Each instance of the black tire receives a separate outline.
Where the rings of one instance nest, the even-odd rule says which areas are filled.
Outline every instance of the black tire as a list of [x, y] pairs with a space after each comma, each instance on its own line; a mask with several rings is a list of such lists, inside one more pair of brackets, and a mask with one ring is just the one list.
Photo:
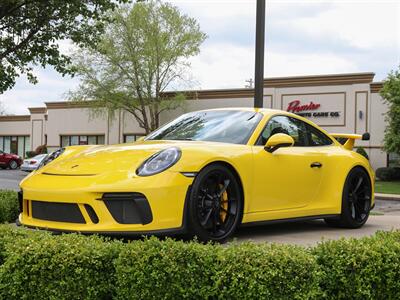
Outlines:
[[16, 161], [12, 160], [11, 160], [8, 165], [8, 167], [12, 170], [14, 170], [18, 168], [18, 163]]
[[350, 228], [354, 229], [362, 227], [368, 219], [371, 207], [372, 190], [370, 177], [366, 171], [360, 167], [356, 167], [350, 171], [346, 179], [342, 195], [342, 208], [340, 217], [332, 219], [324, 219], [328, 225], [346, 228]]
[[241, 186], [239, 181], [230, 169], [223, 165], [219, 164], [214, 164], [206, 167], [197, 175], [192, 186], [188, 204], [188, 223], [191, 236], [196, 236], [201, 242], [213, 241], [224, 243], [235, 231], [242, 219], [243, 207], [243, 199]]

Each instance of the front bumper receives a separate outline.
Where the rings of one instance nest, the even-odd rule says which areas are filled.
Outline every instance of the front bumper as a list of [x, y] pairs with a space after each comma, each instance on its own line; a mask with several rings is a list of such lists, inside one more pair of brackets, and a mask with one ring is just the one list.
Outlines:
[[19, 218], [21, 224], [30, 227], [64, 232], [101, 233], [121, 235], [134, 235], [166, 233], [182, 231], [184, 224], [183, 220], [185, 201], [188, 189], [193, 180], [175, 172], [165, 172], [154, 176], [142, 177], [112, 176], [101, 175], [91, 176], [63, 176], [39, 174], [35, 174], [20, 184], [23, 191], [20, 196], [21, 212]]

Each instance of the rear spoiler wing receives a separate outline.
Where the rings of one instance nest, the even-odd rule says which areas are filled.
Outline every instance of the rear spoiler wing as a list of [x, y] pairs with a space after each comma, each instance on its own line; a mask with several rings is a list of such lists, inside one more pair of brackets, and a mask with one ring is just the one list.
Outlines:
[[365, 133], [361, 135], [357, 134], [353, 134], [337, 133], [332, 133], [331, 136], [332, 136], [336, 139], [341, 139], [345, 140], [343, 147], [349, 150], [352, 150], [356, 139], [360, 139], [364, 141], [368, 141], [370, 139], [370, 135], [369, 133]]

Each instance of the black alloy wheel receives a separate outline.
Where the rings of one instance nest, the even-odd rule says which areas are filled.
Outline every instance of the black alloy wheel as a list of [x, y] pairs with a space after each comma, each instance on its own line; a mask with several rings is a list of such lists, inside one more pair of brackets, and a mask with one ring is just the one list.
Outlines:
[[331, 225], [349, 228], [359, 228], [365, 224], [369, 216], [371, 207], [372, 191], [370, 178], [367, 172], [362, 168], [356, 167], [350, 171], [347, 177], [343, 191], [342, 200], [342, 211], [339, 219], [327, 219], [326, 222]]
[[201, 241], [214, 241], [223, 242], [232, 235], [240, 222], [242, 217], [243, 203], [241, 187], [236, 177], [231, 170], [223, 165], [215, 164], [204, 168], [196, 177], [192, 189], [188, 207], [190, 227], [191, 233], [196, 236]]

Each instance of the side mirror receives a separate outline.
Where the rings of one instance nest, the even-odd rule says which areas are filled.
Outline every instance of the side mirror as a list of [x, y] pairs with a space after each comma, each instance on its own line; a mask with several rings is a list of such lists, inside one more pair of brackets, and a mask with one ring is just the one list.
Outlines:
[[282, 147], [289, 147], [293, 146], [294, 142], [294, 139], [290, 136], [286, 134], [280, 133], [278, 133], [271, 136], [266, 143], [264, 148], [267, 152], [271, 153]]

